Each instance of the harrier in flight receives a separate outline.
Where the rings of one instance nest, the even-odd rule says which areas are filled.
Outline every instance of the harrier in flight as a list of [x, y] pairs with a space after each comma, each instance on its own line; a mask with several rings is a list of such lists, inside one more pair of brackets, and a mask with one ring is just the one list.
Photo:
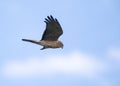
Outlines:
[[41, 39], [42, 40], [37, 40], [25, 39], [21, 39], [24, 41], [34, 43], [42, 46], [44, 47], [40, 49], [42, 50], [48, 48], [63, 48], [63, 43], [57, 39], [63, 34], [63, 32], [62, 28], [58, 20], [57, 19], [52, 17], [52, 15], [48, 16], [47, 15], [47, 19], [46, 17], [44, 22], [46, 23], [46, 28]]

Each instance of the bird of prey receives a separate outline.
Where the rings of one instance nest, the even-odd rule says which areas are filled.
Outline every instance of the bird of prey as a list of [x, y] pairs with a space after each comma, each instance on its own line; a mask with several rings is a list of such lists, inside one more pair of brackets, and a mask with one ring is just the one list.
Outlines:
[[37, 40], [25, 39], [21, 39], [24, 41], [34, 43], [42, 46], [44, 47], [40, 49], [42, 50], [48, 48], [63, 48], [63, 43], [57, 39], [63, 34], [63, 32], [62, 28], [58, 20], [57, 19], [52, 17], [52, 15], [48, 16], [47, 15], [47, 19], [46, 17], [44, 22], [46, 23], [46, 28], [41, 39], [42, 40]]

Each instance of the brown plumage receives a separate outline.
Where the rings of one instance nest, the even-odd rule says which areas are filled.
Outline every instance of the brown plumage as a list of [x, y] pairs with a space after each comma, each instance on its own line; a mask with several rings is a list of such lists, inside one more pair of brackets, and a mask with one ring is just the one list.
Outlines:
[[43, 46], [43, 48], [41, 50], [48, 48], [63, 48], [63, 43], [57, 39], [63, 34], [63, 32], [62, 28], [60, 24], [56, 18], [54, 18], [50, 15], [51, 16], [47, 16], [47, 19], [46, 17], [44, 22], [46, 23], [46, 28], [43, 34], [42, 39], [38, 41], [37, 40], [25, 39], [21, 39], [24, 41], [33, 43], [38, 44]]

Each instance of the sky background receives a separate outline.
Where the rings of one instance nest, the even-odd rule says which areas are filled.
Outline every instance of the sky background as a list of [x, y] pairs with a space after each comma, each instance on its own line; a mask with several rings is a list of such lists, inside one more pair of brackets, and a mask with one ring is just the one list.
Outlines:
[[[1, 49], [0, 58], [0, 86], [120, 86], [120, 0], [0, 0], [0, 37], [1, 41], [0, 42], [0, 51]], [[40, 40], [45, 29], [44, 17], [45, 18], [50, 15], [54, 15], [52, 16], [58, 19], [63, 29], [64, 33], [59, 39], [64, 43], [64, 49], [48, 49], [41, 51], [42, 46], [37, 45], [21, 41], [22, 38], [28, 38], [33, 39]]]

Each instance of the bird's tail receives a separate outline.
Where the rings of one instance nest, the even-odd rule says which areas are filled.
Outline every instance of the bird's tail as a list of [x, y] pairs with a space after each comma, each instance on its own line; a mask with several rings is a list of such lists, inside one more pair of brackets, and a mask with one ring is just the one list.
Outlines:
[[27, 39], [22, 39], [22, 41], [30, 42], [34, 43], [39, 44], [39, 42], [35, 40]]

